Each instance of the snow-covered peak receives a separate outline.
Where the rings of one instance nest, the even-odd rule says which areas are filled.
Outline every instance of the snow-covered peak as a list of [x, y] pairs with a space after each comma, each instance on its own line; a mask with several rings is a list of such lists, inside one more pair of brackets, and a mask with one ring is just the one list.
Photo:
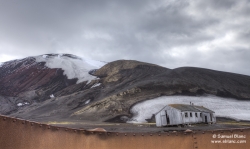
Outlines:
[[64, 70], [64, 74], [68, 77], [68, 79], [78, 78], [78, 83], [86, 81], [90, 82], [92, 80], [96, 78], [88, 73], [89, 71], [94, 69], [98, 69], [107, 63], [93, 60], [89, 58], [84, 58], [69, 54], [45, 54], [47, 55], [43, 55], [35, 57], [36, 58], [36, 62], [46, 62], [46, 64], [45, 65], [50, 68], [62, 68], [60, 69]]

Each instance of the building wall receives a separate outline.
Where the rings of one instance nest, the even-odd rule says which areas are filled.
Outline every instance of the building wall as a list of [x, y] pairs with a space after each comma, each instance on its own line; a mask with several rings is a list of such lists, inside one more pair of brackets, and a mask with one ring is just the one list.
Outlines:
[[[185, 124], [199, 123], [202, 122], [202, 117], [200, 115], [201, 112], [186, 111], [184, 112], [182, 112], [183, 122]], [[185, 117], [185, 113], [187, 113], [188, 117]], [[190, 113], [192, 113], [192, 117], [191, 118]], [[195, 114], [195, 113], [197, 113], [197, 118]]]
[[173, 108], [171, 108], [167, 110], [168, 115], [169, 113], [170, 124], [168, 125], [178, 125], [183, 123], [181, 112], [181, 111], [178, 110]]
[[163, 110], [159, 113], [161, 113], [161, 122], [162, 126], [166, 126], [167, 124], [166, 117], [165, 110]]
[[[160, 112], [155, 115], [156, 122], [156, 126], [161, 127], [161, 126], [174, 125], [182, 124], [182, 118], [181, 111], [178, 110], [169, 106], [164, 107]], [[169, 125], [167, 122], [166, 112], [168, 114], [169, 118]]]
[[161, 114], [159, 113], [155, 115], [156, 125], [157, 127], [161, 127], [162, 126], [161, 119]]
[[[216, 114], [212, 113], [203, 112], [202, 117], [203, 115], [202, 119], [204, 120], [202, 120], [205, 124], [206, 120], [205, 122], [205, 116], [207, 116], [207, 123], [215, 123], [216, 121], [215, 115]], [[211, 118], [211, 116], [212, 116], [212, 117]]]
[[[168, 106], [167, 106], [155, 115], [156, 122], [156, 126], [158, 127], [170, 125], [188, 124], [199, 123], [205, 122], [205, 115], [207, 118], [207, 123], [215, 123], [216, 121], [216, 119], [214, 113], [212, 113], [212, 120], [211, 118], [211, 114], [206, 112], [198, 112], [188, 111], [182, 112], [172, 107]], [[167, 122], [166, 111], [169, 116], [170, 123], [168, 124]], [[188, 117], [185, 117], [185, 113], [189, 114], [188, 115]], [[192, 113], [192, 117], [191, 118], [190, 113]], [[197, 113], [197, 118], [195, 114], [195, 113]]]

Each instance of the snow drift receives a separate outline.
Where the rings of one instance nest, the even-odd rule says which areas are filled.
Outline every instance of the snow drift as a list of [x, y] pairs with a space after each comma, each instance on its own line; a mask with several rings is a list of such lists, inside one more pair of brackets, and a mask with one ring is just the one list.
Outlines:
[[205, 96], [168, 96], [160, 97], [142, 102], [137, 104], [132, 107], [130, 111], [134, 115], [130, 122], [128, 123], [142, 123], [147, 121], [144, 119], [148, 119], [151, 118], [152, 114], [154, 114], [161, 110], [163, 107], [169, 104], [190, 104], [190, 102], [194, 103], [196, 105], [203, 106], [210, 109], [214, 111], [216, 116], [227, 117], [243, 120], [250, 120], [250, 101], [237, 100], [235, 99], [229, 98], [225, 98], [209, 95]]

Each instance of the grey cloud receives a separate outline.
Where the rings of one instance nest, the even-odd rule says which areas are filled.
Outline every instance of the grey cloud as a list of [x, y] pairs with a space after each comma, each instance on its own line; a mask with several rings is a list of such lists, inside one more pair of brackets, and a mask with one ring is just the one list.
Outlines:
[[[249, 0], [241, 0], [237, 1], [229, 0], [208, 0], [204, 1], [194, 0], [185, 1], [177, 0], [165, 0], [159, 1], [147, 0], [143, 1], [139, 0], [130, 1], [118, 0], [105, 1], [101, 0], [94, 1], [88, 0], [56, 0], [52, 1], [46, 0], [41, 1], [37, 0], [25, 0], [21, 1], [13, 0], [2, 0], [0, 3], [0, 57], [3, 55], [11, 55], [15, 57], [23, 57], [47, 53], [69, 53], [89, 57], [107, 62], [119, 59], [133, 59], [158, 64], [167, 67], [172, 68], [184, 66], [194, 66], [246, 74], [250, 76], [250, 72], [244, 68], [250, 63], [248, 59], [250, 45], [249, 26], [250, 20], [249, 16], [250, 4]], [[225, 38], [230, 32], [232, 35], [231, 39]]]

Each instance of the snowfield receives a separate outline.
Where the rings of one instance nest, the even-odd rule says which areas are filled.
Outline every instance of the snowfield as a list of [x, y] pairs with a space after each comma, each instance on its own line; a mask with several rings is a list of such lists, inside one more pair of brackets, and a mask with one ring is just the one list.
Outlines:
[[54, 54], [53, 56], [49, 55], [45, 55], [34, 57], [36, 58], [36, 62], [46, 62], [46, 66], [49, 68], [62, 68], [60, 69], [64, 70], [64, 74], [68, 77], [68, 79], [78, 78], [78, 79], [77, 83], [88, 81], [88, 83], [92, 80], [97, 78], [88, 73], [89, 71], [94, 69], [98, 69], [107, 63], [97, 61], [87, 58], [82, 58], [71, 55], [72, 56], [67, 56], [67, 54]]
[[230, 98], [225, 98], [209, 95], [206, 96], [174, 96], [168, 96], [160, 97], [142, 102], [137, 104], [132, 107], [130, 111], [134, 115], [132, 119], [127, 123], [142, 123], [147, 121], [144, 119], [148, 119], [151, 118], [152, 114], [154, 114], [161, 110], [163, 107], [169, 104], [190, 104], [191, 101], [195, 105], [203, 106], [214, 111], [216, 116], [219, 116], [233, 118], [237, 120], [250, 120], [250, 101], [238, 100]]

